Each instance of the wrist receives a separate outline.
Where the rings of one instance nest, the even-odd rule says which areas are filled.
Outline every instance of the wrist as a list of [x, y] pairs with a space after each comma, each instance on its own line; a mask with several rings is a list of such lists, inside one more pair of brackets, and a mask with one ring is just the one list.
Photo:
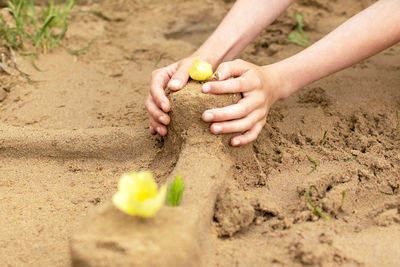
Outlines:
[[297, 85], [295, 80], [292, 78], [295, 76], [286, 71], [285, 67], [280, 65], [279, 62], [270, 65], [262, 66], [263, 71], [265, 79], [265, 83], [269, 89], [272, 93], [272, 103], [276, 102], [276, 101], [284, 99], [288, 97], [300, 88]]

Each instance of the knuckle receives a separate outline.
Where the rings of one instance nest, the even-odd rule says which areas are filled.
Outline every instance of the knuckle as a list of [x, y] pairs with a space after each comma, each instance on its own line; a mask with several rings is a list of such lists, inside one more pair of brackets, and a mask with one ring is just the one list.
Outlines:
[[226, 62], [224, 62], [219, 65], [219, 69], [220, 71], [226, 69], [228, 67], [228, 63]]
[[262, 82], [260, 78], [256, 75], [254, 76], [256, 76], [253, 80], [255, 89], [256, 88], [261, 88], [262, 86]]
[[236, 59], [232, 62], [237, 63], [239, 64], [245, 62], [241, 59]]
[[242, 91], [243, 88], [244, 90], [244, 83], [243, 79], [236, 79], [236, 87], [235, 89], [239, 90], [237, 91]]

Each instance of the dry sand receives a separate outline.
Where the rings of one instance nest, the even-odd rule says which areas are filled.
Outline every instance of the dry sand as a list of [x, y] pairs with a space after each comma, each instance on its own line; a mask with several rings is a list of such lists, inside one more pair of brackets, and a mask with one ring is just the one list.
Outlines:
[[[150, 74], [153, 69], [169, 64], [189, 54], [210, 34], [232, 4], [227, 1], [158, 1], [105, 0], [102, 4], [94, 3], [76, 7], [67, 37], [54, 52], [38, 59], [37, 64], [44, 72], [37, 72], [21, 58], [19, 68], [30, 74], [34, 82], [31, 86], [22, 79], [1, 73], [0, 104], [0, 225], [0, 266], [65, 266], [70, 264], [69, 239], [85, 216], [98, 205], [109, 202], [121, 174], [128, 171], [150, 169], [163, 182], [176, 164], [179, 152], [165, 145], [167, 140], [147, 134], [147, 120], [144, 103], [148, 91]], [[400, 46], [396, 45], [387, 51], [332, 76], [312, 84], [289, 98], [274, 105], [268, 118], [268, 122], [259, 138], [249, 146], [252, 153], [231, 153], [235, 171], [227, 186], [218, 196], [211, 224], [214, 246], [211, 257], [215, 266], [316, 265], [396, 266], [400, 261], [400, 129], [396, 129], [396, 111], [400, 111]], [[313, 43], [352, 15], [369, 5], [374, 1], [353, 1], [301, 0], [294, 5], [249, 45], [239, 57], [257, 64], [268, 64], [291, 55], [303, 48], [287, 43], [287, 34], [295, 23], [294, 14], [300, 12], [305, 18], [306, 30]], [[311, 191], [311, 200], [332, 218], [328, 221], [315, 215], [305, 199], [305, 191], [312, 184], [318, 189]], [[95, 40], [87, 53], [72, 57], [66, 52], [87, 45], [91, 40]], [[82, 11], [103, 9], [107, 20]], [[319, 165], [314, 171], [307, 155], [318, 161]], [[319, 144], [326, 130], [327, 138], [325, 144]], [[346, 193], [342, 206], [342, 191]]]

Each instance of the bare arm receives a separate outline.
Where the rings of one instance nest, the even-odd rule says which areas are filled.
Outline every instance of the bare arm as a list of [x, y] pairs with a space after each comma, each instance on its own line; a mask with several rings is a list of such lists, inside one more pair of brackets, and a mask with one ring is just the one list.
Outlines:
[[[222, 63], [219, 67], [221, 81], [210, 82], [203, 84], [203, 92], [210, 93], [228, 93], [241, 92], [245, 97], [236, 104], [221, 108], [208, 110], [203, 113], [203, 120], [212, 122], [211, 131], [216, 134], [225, 133], [242, 132], [231, 140], [231, 145], [243, 145], [255, 140], [265, 124], [269, 109], [274, 102], [290, 95], [310, 83], [347, 67], [379, 52], [400, 41], [400, 0], [381, 0], [350, 19], [322, 39], [303, 51], [291, 57], [276, 63], [261, 67], [239, 60]], [[233, 79], [226, 79], [230, 77], [237, 77]]]
[[203, 57], [207, 57], [208, 62], [212, 64], [215, 67], [223, 61], [227, 61], [231, 60], [247, 46], [255, 37], [259, 33], [276, 19], [294, 0], [238, 0], [214, 32], [194, 54]]
[[284, 97], [289, 95], [308, 84], [347, 67], [373, 55], [391, 46], [400, 41], [400, 0], [380, 0], [347, 21], [316, 43], [299, 53], [287, 59], [267, 67], [268, 68], [272, 67], [282, 74], [287, 81], [290, 81], [290, 85], [282, 95]]

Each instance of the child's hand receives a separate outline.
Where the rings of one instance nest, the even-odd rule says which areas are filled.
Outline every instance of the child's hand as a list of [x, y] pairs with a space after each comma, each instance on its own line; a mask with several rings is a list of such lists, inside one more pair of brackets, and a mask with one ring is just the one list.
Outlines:
[[[202, 119], [207, 122], [214, 122], [209, 129], [215, 134], [241, 132], [242, 134], [236, 136], [231, 139], [231, 144], [234, 146], [244, 145], [256, 139], [261, 131], [266, 122], [267, 115], [272, 104], [284, 95], [279, 92], [278, 79], [268, 67], [262, 67], [240, 60], [234, 60], [234, 61], [222, 63], [217, 70], [219, 81], [208, 82], [203, 85], [203, 92], [216, 94], [231, 93], [242, 93], [243, 97], [238, 103], [230, 106], [208, 110], [202, 114]], [[231, 77], [235, 79], [227, 79]]]
[[167, 130], [166, 125], [170, 123], [170, 118], [167, 114], [170, 109], [170, 103], [165, 94], [165, 89], [168, 85], [168, 89], [175, 91], [179, 90], [185, 86], [189, 77], [188, 73], [193, 63], [194, 58], [190, 57], [182, 60], [160, 69], [153, 71], [151, 79], [150, 92], [145, 105], [149, 118], [149, 127], [152, 134], [158, 133], [163, 136], [167, 134]]

